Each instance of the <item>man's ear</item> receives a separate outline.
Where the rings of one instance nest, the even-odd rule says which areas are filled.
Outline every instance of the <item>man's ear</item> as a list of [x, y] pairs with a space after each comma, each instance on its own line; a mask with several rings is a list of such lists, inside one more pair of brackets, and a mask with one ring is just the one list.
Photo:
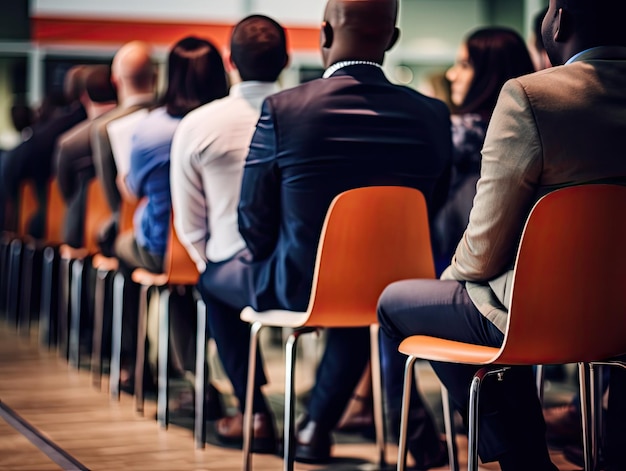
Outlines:
[[566, 11], [565, 13], [561, 7], [557, 12], [557, 16], [555, 20], [554, 36], [553, 37], [555, 42], [564, 42], [568, 40], [571, 34], [570, 19]]
[[334, 36], [333, 29], [330, 23], [323, 21], [321, 31], [322, 35], [322, 39], [321, 43], [323, 48], [330, 48], [333, 42]]
[[398, 27], [394, 27], [394, 31], [389, 43], [386, 48], [386, 51], [390, 50], [396, 43], [398, 40], [400, 35], [400, 31]]

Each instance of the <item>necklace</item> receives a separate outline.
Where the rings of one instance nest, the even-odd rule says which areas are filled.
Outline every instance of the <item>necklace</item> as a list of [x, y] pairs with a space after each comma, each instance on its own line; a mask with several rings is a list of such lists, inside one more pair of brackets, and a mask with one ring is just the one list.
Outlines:
[[323, 78], [328, 78], [334, 74], [338, 70], [348, 66], [359, 65], [367, 65], [382, 68], [380, 64], [372, 61], [358, 60], [349, 60], [345, 61], [342, 61], [335, 63], [328, 68], [323, 74]]

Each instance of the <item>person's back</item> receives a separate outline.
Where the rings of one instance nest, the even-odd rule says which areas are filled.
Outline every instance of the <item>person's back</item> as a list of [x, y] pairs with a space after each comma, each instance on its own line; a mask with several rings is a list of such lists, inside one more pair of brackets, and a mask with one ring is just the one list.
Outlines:
[[[269, 135], [259, 130], [252, 143], [243, 184], [240, 226], [255, 260], [271, 259], [264, 269], [275, 274], [274, 282], [267, 288], [275, 293], [279, 306], [304, 311], [308, 302], [318, 239], [327, 209], [335, 195], [352, 188], [376, 185], [398, 185], [416, 187], [424, 193], [432, 211], [441, 205], [445, 192], [438, 184], [449, 162], [450, 150], [449, 118], [445, 105], [411, 90], [389, 83], [379, 68], [366, 64], [348, 66], [329, 77], [320, 79], [270, 97], [265, 104], [265, 116], [273, 115], [273, 133]], [[247, 235], [246, 230], [262, 221], [272, 226], [264, 238]], [[266, 302], [258, 291], [260, 309], [276, 302], [272, 297]], [[267, 138], [274, 141], [273, 155], [266, 155]], [[280, 182], [271, 185], [272, 194], [268, 194], [266, 182], [271, 181], [277, 174]]]
[[[513, 265], [526, 219], [536, 201], [545, 194], [561, 187], [601, 182], [626, 184], [626, 162], [623, 151], [623, 135], [626, 130], [626, 35], [621, 23], [626, 11], [626, 3], [614, 0], [551, 0], [542, 25], [544, 43], [551, 62], [555, 67], [510, 80], [504, 85], [493, 113], [482, 150], [481, 173], [468, 225], [449, 266], [438, 280], [406, 280], [390, 285], [381, 296], [378, 316], [381, 326], [381, 342], [396, 346], [409, 335], [427, 335], [496, 348], [502, 345], [507, 327]], [[509, 369], [497, 386], [486, 388], [481, 403], [479, 455], [483, 462], [498, 461], [503, 471], [514, 471], [531, 469], [555, 471], [545, 441], [545, 425], [531, 367], [517, 366]], [[451, 363], [431, 362], [435, 371], [462, 413], [467, 410], [470, 381], [480, 367]], [[609, 414], [613, 427], [607, 426], [607, 469], [626, 469], [623, 450], [626, 434], [622, 407], [616, 402], [618, 414]], [[624, 373], [619, 369], [614, 372], [623, 380], [617, 394], [621, 402], [624, 392]]]
[[[451, 147], [449, 113], [443, 103], [389, 82], [380, 67], [385, 49], [393, 44], [393, 2], [378, 1], [365, 7], [355, 2], [330, 2], [326, 13], [327, 40], [325, 65], [331, 66], [325, 77], [272, 96], [266, 101], [249, 153], [244, 174], [240, 207], [240, 229], [254, 260], [259, 261], [262, 281], [257, 287], [257, 306], [260, 310], [271, 306], [304, 311], [308, 302], [318, 241], [326, 211], [333, 197], [346, 189], [375, 185], [405, 185], [422, 190], [432, 211], [444, 201], [446, 188], [442, 178], [450, 162]], [[358, 27], [365, 31], [368, 24], [377, 32], [378, 44], [368, 44]], [[358, 28], [340, 21], [345, 11], [350, 11]]]
[[251, 15], [241, 20], [232, 30], [229, 61], [240, 80], [230, 87], [229, 96], [209, 103], [193, 111], [182, 120], [172, 143], [172, 162], [171, 173], [174, 220], [178, 236], [202, 273], [207, 262], [218, 262], [226, 259], [246, 246], [238, 232], [237, 213], [243, 168], [251, 139], [259, 116], [262, 102], [268, 96], [280, 90], [276, 81], [288, 61], [285, 32], [281, 26], [270, 18], [260, 15]]
[[[344, 190], [371, 185], [396, 185], [414, 187], [423, 192], [430, 210], [434, 211], [445, 199], [451, 154], [450, 114], [444, 103], [389, 82], [381, 69], [385, 53], [397, 40], [397, 2], [390, 0], [361, 2], [330, 0], [326, 8], [322, 32], [322, 53], [326, 70], [322, 78], [269, 97], [264, 104], [244, 170], [239, 216], [240, 231], [252, 256], [255, 290], [249, 303], [259, 310], [277, 308], [304, 311], [308, 305], [321, 227], [332, 199]], [[306, 414], [298, 426], [295, 458], [302, 461], [323, 461], [329, 459], [331, 444], [330, 433], [337, 423], [368, 361], [369, 343], [368, 328], [327, 329], [326, 345]], [[422, 462], [442, 464], [445, 459], [432, 422], [425, 418], [423, 438], [424, 453]]]
[[140, 41], [132, 41], [122, 46], [116, 53], [111, 64], [111, 80], [117, 92], [118, 106], [113, 110], [94, 120], [91, 131], [91, 144], [93, 152], [93, 161], [97, 177], [102, 184], [108, 204], [113, 214], [111, 220], [104, 224], [99, 235], [99, 241], [100, 249], [107, 255], [112, 255], [113, 245], [118, 232], [119, 216], [120, 207], [122, 198], [118, 186], [118, 177], [117, 168], [107, 130], [108, 124], [112, 121], [154, 104], [154, 91], [156, 83], [156, 70], [151, 57], [151, 50], [148, 45]]

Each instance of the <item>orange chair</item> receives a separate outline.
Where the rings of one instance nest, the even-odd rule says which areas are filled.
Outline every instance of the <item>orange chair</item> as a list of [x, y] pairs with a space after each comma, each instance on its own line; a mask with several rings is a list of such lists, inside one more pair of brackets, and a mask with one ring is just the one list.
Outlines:
[[380, 463], [384, 464], [385, 444], [383, 421], [376, 309], [379, 296], [387, 285], [398, 280], [417, 277], [431, 278], [435, 276], [426, 205], [423, 195], [417, 189], [389, 186], [359, 188], [339, 194], [330, 205], [320, 238], [309, 305], [306, 312], [275, 310], [257, 313], [249, 306], [242, 311], [241, 319], [252, 324], [251, 330], [248, 384], [244, 420], [244, 469], [251, 469], [252, 417], [252, 401], [254, 386], [254, 376], [259, 330], [265, 326], [287, 327], [294, 329], [286, 344], [286, 382], [285, 387], [284, 470], [293, 470], [293, 446], [295, 347], [300, 335], [320, 328], [373, 326], [371, 339], [372, 373], [377, 443]]
[[[138, 316], [138, 331], [137, 352], [135, 362], [135, 377], [134, 392], [136, 411], [143, 413], [144, 398], [143, 385], [145, 362], [145, 349], [147, 332], [148, 296], [150, 288], [159, 288], [159, 309], [158, 368], [157, 419], [162, 426], [167, 426], [168, 420], [168, 376], [169, 330], [169, 302], [172, 288], [176, 286], [194, 286], [197, 282], [199, 275], [195, 264], [190, 258], [187, 252], [180, 242], [171, 223], [167, 250], [165, 256], [165, 269], [163, 273], [154, 273], [142, 268], [135, 269], [131, 276], [132, 280], [141, 286], [139, 311]], [[114, 303], [113, 332], [114, 340], [110, 380], [111, 384], [111, 395], [119, 398], [119, 379], [121, 335], [121, 316], [123, 289], [123, 276], [119, 274], [115, 276], [114, 287]]]
[[59, 353], [68, 359], [73, 366], [78, 367], [80, 359], [80, 327], [84, 269], [86, 259], [99, 251], [98, 234], [102, 224], [110, 218], [111, 212], [105, 197], [101, 182], [98, 178], [92, 178], [88, 184], [85, 217], [84, 246], [79, 248], [75, 248], [65, 244], [60, 247], [60, 278], [62, 285], [60, 292], [58, 340]]
[[[493, 375], [503, 376], [510, 365], [533, 365], [578, 363], [586, 470], [595, 469], [596, 429], [589, 424], [596, 420], [595, 401], [592, 396], [588, 407], [586, 382], [589, 366], [626, 353], [626, 344], [623, 293], [625, 279], [623, 268], [626, 264], [626, 220], [621, 216], [626, 208], [626, 186], [594, 184], [570, 187], [552, 192], [537, 202], [527, 220], [515, 265], [509, 321], [502, 346], [497, 348], [469, 344], [420, 335], [408, 337], [401, 343], [399, 350], [410, 357], [406, 361], [402, 419], [398, 457], [398, 470], [403, 470], [406, 456], [406, 437], [408, 406], [414, 361], [418, 358], [432, 361], [484, 365], [475, 375], [469, 390], [468, 470], [478, 470], [478, 417], [479, 391], [484, 378]], [[590, 374], [591, 396], [595, 388], [593, 374]]]

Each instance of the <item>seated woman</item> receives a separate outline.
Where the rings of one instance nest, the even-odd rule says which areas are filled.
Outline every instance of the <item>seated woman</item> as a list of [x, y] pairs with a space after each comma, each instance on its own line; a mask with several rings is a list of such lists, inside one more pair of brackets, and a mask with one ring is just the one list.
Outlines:
[[522, 37], [511, 29], [499, 27], [486, 27], [473, 31], [459, 48], [455, 64], [445, 73], [451, 87], [451, 100], [454, 107], [452, 116], [453, 158], [449, 195], [446, 203], [437, 214], [434, 221], [432, 231], [435, 259], [438, 273], [449, 264], [451, 258], [467, 224], [480, 172], [481, 151], [487, 126], [501, 88], [508, 79], [534, 72], [534, 67], [527, 47]]
[[[138, 287], [130, 281], [130, 275], [135, 268], [143, 268], [159, 274], [164, 270], [164, 258], [170, 230], [171, 209], [170, 182], [170, 149], [174, 133], [183, 116], [199, 106], [226, 95], [228, 91], [228, 83], [221, 56], [217, 48], [207, 40], [187, 36], [175, 44], [168, 57], [168, 82], [166, 92], [155, 108], [139, 121], [132, 138], [130, 162], [130, 168], [121, 191], [124, 197], [142, 199], [133, 218], [134, 232], [119, 235], [115, 243], [115, 253], [120, 261], [120, 271], [125, 275], [126, 281], [122, 349], [123, 383], [128, 389], [133, 383], [132, 376], [136, 344], [137, 315], [138, 301]], [[195, 368], [195, 346], [189, 340], [189, 333], [193, 327], [194, 317], [186, 314], [194, 310], [183, 309], [179, 298], [174, 296], [172, 308], [181, 313], [172, 313], [171, 358], [173, 369], [181, 375]], [[191, 301], [189, 295], [182, 300]]]

